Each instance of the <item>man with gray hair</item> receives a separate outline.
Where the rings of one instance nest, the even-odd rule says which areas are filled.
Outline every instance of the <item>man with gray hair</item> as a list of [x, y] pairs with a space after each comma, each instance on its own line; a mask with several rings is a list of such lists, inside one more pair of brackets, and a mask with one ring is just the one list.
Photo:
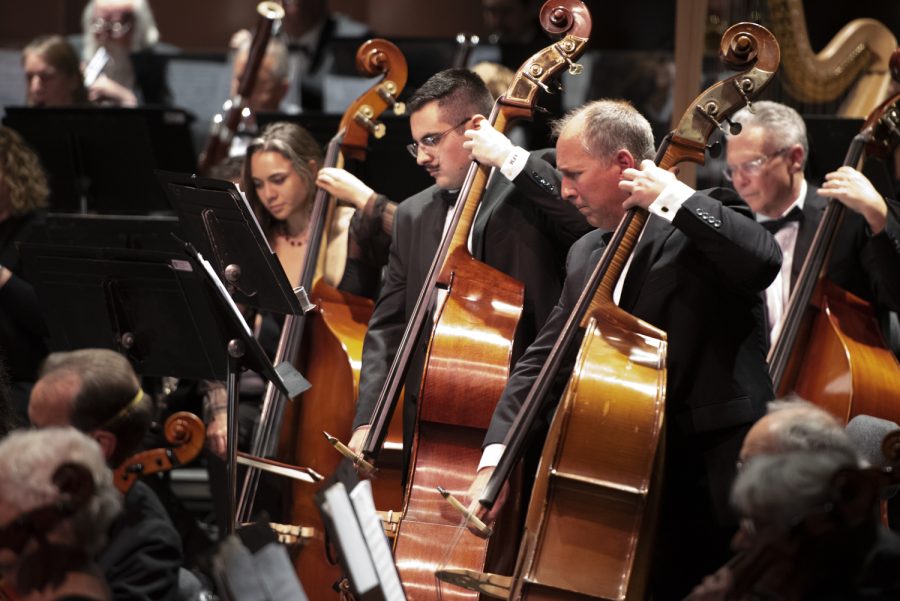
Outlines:
[[[649, 122], [630, 105], [622, 101], [598, 100], [568, 114], [558, 126], [557, 165], [562, 177], [561, 198], [577, 207], [596, 229], [574, 244], [568, 256], [565, 285], [558, 302], [538, 336], [516, 366], [493, 415], [479, 472], [470, 490], [472, 496], [481, 491], [500, 455], [505, 437], [609, 239], [607, 231], [615, 227], [628, 208], [641, 207], [651, 212], [644, 231], [614, 292], [614, 301], [623, 309], [668, 332], [668, 368], [666, 398], [666, 467], [659, 542], [652, 587], [666, 598], [679, 598], [727, 554], [729, 538], [727, 496], [740, 444], [749, 425], [764, 413], [765, 402], [773, 396], [765, 362], [764, 327], [760, 293], [771, 281], [780, 266], [780, 254], [772, 237], [755, 221], [746, 205], [727, 189], [696, 192], [653, 163], [653, 138]], [[570, 374], [577, 349], [574, 345], [560, 372]], [[557, 403], [561, 389], [548, 395], [547, 404]], [[683, 550], [686, 539], [692, 541], [690, 552]]]
[[[31, 395], [28, 412], [32, 424], [39, 428], [54, 426], [73, 426], [96, 440], [113, 470], [137, 450], [152, 421], [153, 402], [141, 389], [139, 381], [127, 358], [118, 353], [105, 349], [82, 349], [76, 351], [53, 353], [46, 359]], [[177, 597], [179, 572], [182, 562], [181, 539], [161, 503], [148, 485], [138, 480], [124, 496], [124, 512], [109, 528], [109, 542], [96, 557], [116, 598], [152, 601], [173, 599]]]
[[[0, 442], [0, 532], [10, 535], [0, 537], [0, 577], [24, 596], [36, 588], [49, 598], [81, 598], [102, 599], [111, 598], [101, 570], [93, 559], [106, 543], [106, 533], [121, 508], [121, 496], [112, 484], [112, 475], [96, 442], [72, 428], [50, 428], [40, 431], [16, 431]], [[84, 506], [73, 508], [71, 515], [61, 515], [59, 522], [43, 531], [39, 522], [29, 522], [29, 512], [80, 497], [90, 489]], [[23, 539], [16, 535], [16, 519], [27, 529], [28, 536]], [[64, 474], [63, 470], [77, 468], [79, 472]], [[80, 482], [82, 475], [90, 478], [90, 483]]]
[[848, 208], [837, 234], [829, 262], [828, 276], [835, 284], [868, 301], [874, 301], [892, 310], [900, 310], [900, 226], [898, 204], [882, 197], [867, 178], [852, 167], [845, 166], [825, 176], [825, 183], [818, 189], [804, 178], [804, 169], [809, 153], [805, 122], [793, 108], [770, 101], [753, 103], [753, 112], [743, 108], [732, 118], [743, 125], [741, 133], [727, 136], [725, 176], [756, 214], [759, 221], [774, 234], [784, 257], [782, 268], [766, 292], [767, 321], [772, 342], [776, 339], [782, 323], [783, 315], [829, 198], [842, 203]]

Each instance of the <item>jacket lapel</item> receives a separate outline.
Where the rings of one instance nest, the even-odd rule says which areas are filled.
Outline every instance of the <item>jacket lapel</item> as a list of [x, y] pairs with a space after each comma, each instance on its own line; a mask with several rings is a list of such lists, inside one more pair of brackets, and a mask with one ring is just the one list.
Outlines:
[[634, 251], [634, 256], [628, 269], [619, 304], [621, 308], [627, 311], [633, 308], [648, 276], [651, 267], [661, 253], [666, 241], [675, 228], [665, 220], [650, 214], [642, 235]]
[[483, 197], [473, 225], [472, 244], [472, 254], [474, 258], [483, 261], [485, 256], [484, 249], [486, 235], [486, 230], [492, 214], [500, 203], [512, 189], [511, 184], [498, 170], [493, 170], [490, 180]]

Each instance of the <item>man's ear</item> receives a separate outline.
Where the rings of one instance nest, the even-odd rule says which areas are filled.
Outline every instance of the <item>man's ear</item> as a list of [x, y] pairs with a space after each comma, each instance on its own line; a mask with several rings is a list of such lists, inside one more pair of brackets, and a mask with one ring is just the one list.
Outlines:
[[637, 164], [634, 158], [627, 149], [621, 149], [616, 152], [614, 159], [615, 162], [620, 169], [620, 171], [629, 168], [637, 168]]
[[788, 151], [787, 156], [790, 163], [790, 173], [802, 173], [804, 164], [805, 154], [802, 145], [798, 144], [794, 144]]
[[97, 430], [92, 433], [92, 437], [98, 442], [105, 458], [108, 462], [115, 452], [117, 444], [117, 439], [116, 435], [108, 431], [102, 430]]

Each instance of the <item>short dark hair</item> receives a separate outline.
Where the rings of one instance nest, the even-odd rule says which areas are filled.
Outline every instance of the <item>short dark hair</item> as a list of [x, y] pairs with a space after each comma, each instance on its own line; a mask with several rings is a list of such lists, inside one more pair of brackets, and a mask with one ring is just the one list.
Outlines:
[[116, 447], [108, 462], [114, 468], [135, 452], [149, 429], [153, 418], [154, 406], [152, 398], [142, 392], [139, 380], [128, 360], [119, 353], [106, 349], [82, 349], [76, 351], [52, 353], [46, 359], [41, 370], [41, 379], [61, 377], [71, 374], [78, 378], [80, 385], [77, 393], [72, 400], [71, 425], [82, 432], [89, 433], [99, 429], [110, 432], [117, 437]]
[[457, 123], [476, 114], [489, 115], [493, 105], [493, 99], [484, 81], [476, 74], [466, 69], [454, 69], [441, 71], [432, 76], [415, 92], [407, 103], [407, 107], [410, 114], [417, 112], [430, 102], [437, 101], [439, 107], [448, 111], [447, 119]]

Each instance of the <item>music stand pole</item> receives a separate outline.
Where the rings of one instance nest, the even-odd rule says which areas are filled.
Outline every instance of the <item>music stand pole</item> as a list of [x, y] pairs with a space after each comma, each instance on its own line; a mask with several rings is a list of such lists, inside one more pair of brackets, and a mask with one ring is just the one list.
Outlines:
[[226, 380], [228, 423], [226, 460], [228, 497], [227, 496], [226, 514], [227, 518], [225, 535], [229, 536], [234, 533], [236, 526], [237, 451], [239, 432], [239, 418], [238, 414], [239, 400], [239, 394], [237, 377], [240, 369], [240, 360], [245, 352], [243, 342], [238, 339], [232, 339], [227, 343], [228, 364]]

